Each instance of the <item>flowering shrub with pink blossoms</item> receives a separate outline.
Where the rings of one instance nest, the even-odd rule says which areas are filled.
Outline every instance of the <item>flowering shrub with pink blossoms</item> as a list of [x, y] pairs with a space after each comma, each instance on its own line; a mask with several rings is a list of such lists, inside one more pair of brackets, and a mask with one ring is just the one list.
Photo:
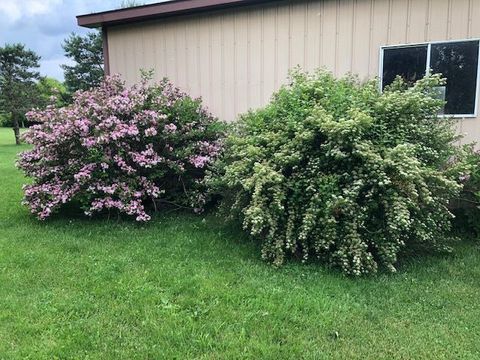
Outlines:
[[51, 105], [43, 110], [34, 110], [27, 114], [28, 119], [41, 124], [32, 126], [23, 139], [33, 145], [33, 149], [21, 154], [17, 165], [33, 180], [33, 184], [24, 186], [24, 203], [41, 219], [45, 219], [69, 202], [78, 202], [87, 215], [112, 210], [133, 216], [138, 221], [150, 220], [149, 209], [162, 202], [201, 211], [206, 202], [204, 180], [205, 170], [218, 156], [221, 151], [224, 125], [213, 117], [202, 107], [201, 100], [191, 98], [166, 80], [154, 85], [148, 85], [146, 80], [128, 89], [118, 77], [109, 77], [98, 88], [76, 93], [72, 106], [61, 108]]

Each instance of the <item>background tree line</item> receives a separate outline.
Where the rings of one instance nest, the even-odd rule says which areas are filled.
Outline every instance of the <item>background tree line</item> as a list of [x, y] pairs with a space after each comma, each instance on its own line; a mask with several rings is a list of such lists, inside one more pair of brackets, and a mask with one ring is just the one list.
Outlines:
[[34, 108], [43, 108], [53, 101], [60, 106], [69, 104], [75, 91], [88, 89], [99, 84], [104, 75], [104, 66], [102, 46], [102, 32], [92, 32], [83, 36], [72, 33], [64, 42], [62, 46], [66, 57], [72, 60], [72, 65], [62, 65], [65, 79], [63, 83], [53, 78], [42, 76], [39, 71], [41, 57], [31, 50], [26, 48], [23, 44], [6, 44], [0, 48], [0, 126], [12, 127], [14, 132], [16, 144], [20, 144], [20, 128], [28, 125], [25, 120], [25, 113]]

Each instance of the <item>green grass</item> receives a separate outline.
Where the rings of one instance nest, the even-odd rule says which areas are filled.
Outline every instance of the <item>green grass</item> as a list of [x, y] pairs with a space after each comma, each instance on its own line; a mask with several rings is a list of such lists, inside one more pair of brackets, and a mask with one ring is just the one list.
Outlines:
[[454, 255], [418, 257], [402, 265], [396, 275], [381, 274], [371, 278], [351, 279], [317, 265], [302, 265], [293, 261], [279, 270], [261, 261], [258, 248], [233, 229], [211, 215], [206, 218], [184, 215], [157, 216], [150, 224], [140, 226], [128, 221], [94, 220], [61, 217], [40, 223], [21, 204], [21, 185], [26, 181], [14, 167], [15, 154], [26, 147], [12, 145], [13, 135], [10, 129], [0, 129], [0, 359], [148, 359], [171, 358], [183, 359], [288, 358], [329, 359], [480, 359], [480, 248], [470, 241], [457, 245]]

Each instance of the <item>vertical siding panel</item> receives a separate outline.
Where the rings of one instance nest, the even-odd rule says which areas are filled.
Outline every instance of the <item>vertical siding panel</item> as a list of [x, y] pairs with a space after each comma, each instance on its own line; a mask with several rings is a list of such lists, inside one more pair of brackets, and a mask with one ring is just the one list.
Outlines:
[[210, 109], [215, 115], [223, 117], [222, 110], [222, 38], [222, 29], [221, 25], [222, 17], [217, 15], [212, 21], [211, 26], [211, 50], [212, 54], [211, 59], [211, 90]]
[[428, 11], [429, 7], [428, 0], [411, 0], [410, 7], [409, 22], [410, 26], [409, 26], [407, 34], [408, 42], [415, 43], [422, 42], [426, 41], [427, 33], [427, 24], [429, 16]]
[[118, 49], [118, 48], [114, 42], [114, 36], [110, 35], [108, 37], [109, 46], [108, 51], [110, 55], [109, 65], [110, 67], [111, 74], [115, 74], [118, 67], [117, 65], [118, 53], [117, 55]]
[[467, 30], [467, 34], [468, 38], [470, 38], [472, 33], [472, 25], [473, 17], [472, 19], [474, 9], [473, 6], [474, 6], [473, 4], [475, 0], [469, 0], [468, 9], [468, 13]]
[[176, 50], [175, 31], [175, 25], [171, 23], [168, 23], [165, 29], [165, 43], [166, 49], [165, 47], [166, 55], [166, 73], [168, 77], [173, 83], [177, 84], [178, 80], [176, 77], [176, 59], [175, 54]]
[[146, 34], [144, 26], [139, 26], [139, 39], [137, 40], [140, 45], [142, 51], [139, 63], [139, 81], [141, 78], [141, 74], [140, 69], [145, 70], [149, 69], [150, 68], [149, 61], [149, 55], [148, 50], [146, 47], [146, 43], [145, 38]]
[[209, 83], [208, 87], [209, 87], [208, 91], [209, 95], [210, 103], [213, 103], [214, 99], [213, 98], [214, 94], [213, 93], [213, 77], [214, 79], [213, 70], [213, 28], [214, 18], [212, 18], [208, 23], [208, 41], [209, 63]]
[[309, 30], [310, 30], [309, 21], [308, 11], [310, 10], [309, 5], [310, 7], [310, 0], [305, 0], [303, 9], [304, 27], [304, 47], [303, 51], [304, 61], [303, 68], [306, 70], [310, 69], [309, 68], [309, 64], [311, 63], [308, 58], [308, 52]]
[[167, 24], [163, 24], [162, 29], [162, 53], [163, 69], [164, 77], [169, 77], [168, 59], [167, 44], [167, 39], [168, 33]]
[[162, 25], [158, 23], [155, 23], [155, 28], [153, 38], [153, 42], [155, 61], [154, 59], [155, 65], [155, 79], [159, 79], [163, 78], [164, 74], [165, 74], [163, 56], [163, 38], [164, 34]]
[[336, 76], [338, 76], [338, 50], [339, 46], [341, 46], [339, 43], [339, 20], [340, 6], [341, 0], [336, 0], [335, 9], [336, 7], [335, 14], [335, 27], [334, 48], [334, 64], [333, 71]]
[[126, 30], [124, 34], [122, 34], [120, 39], [119, 40], [119, 44], [121, 47], [121, 51], [120, 51], [124, 67], [123, 69], [119, 71], [128, 83], [131, 81], [131, 73], [130, 75], [131, 67], [131, 62], [132, 60], [130, 54], [131, 49], [129, 49], [130, 44], [129, 46], [130, 31]]
[[175, 26], [175, 48], [176, 68], [175, 72], [177, 80], [176, 85], [180, 87], [184, 90], [186, 90], [187, 83], [186, 74], [185, 70], [187, 66], [186, 36], [186, 30], [185, 25], [182, 21]]
[[237, 19], [236, 12], [232, 12], [233, 35], [233, 91], [233, 111], [234, 115], [238, 114], [238, 95], [237, 72], [238, 64], [237, 55], [238, 57], [237, 48], [237, 36], [238, 38], [237, 29]]
[[387, 15], [387, 42], [390, 43], [392, 27], [392, 0], [387, 0], [388, 2], [388, 7], [387, 5], [388, 10]]
[[388, 44], [388, 31], [387, 31], [389, 24], [388, 25], [389, 2], [385, 0], [374, 0], [373, 4], [372, 19], [372, 45], [370, 59], [371, 68], [375, 70], [373, 75], [377, 76], [379, 69], [379, 61], [380, 47]]
[[336, 22], [337, 18], [337, 1], [329, 0], [325, 0], [323, 10], [324, 10], [322, 18], [323, 18], [322, 45], [322, 66], [323, 66], [330, 71], [335, 72], [336, 66], [336, 48], [337, 26]]
[[375, 4], [375, 0], [370, 0], [369, 26], [369, 37], [368, 60], [368, 75], [372, 77], [377, 76], [378, 72], [376, 65], [376, 59], [378, 59], [378, 51], [379, 53], [378, 45], [374, 41], [373, 35], [374, 33], [374, 18]]
[[265, 86], [265, 38], [264, 23], [265, 19], [264, 14], [264, 8], [262, 8], [259, 21], [260, 21], [260, 36], [261, 40], [260, 47], [261, 45], [260, 64], [260, 75], [261, 77], [260, 82], [260, 86], [259, 101], [262, 106], [263, 104], [262, 100], [264, 96]]
[[156, 67], [155, 58], [156, 60], [155, 53], [154, 38], [153, 36], [155, 27], [152, 25], [145, 27], [143, 37], [144, 35], [144, 45], [145, 51], [148, 57], [146, 63], [148, 70], [149, 70], [153, 69], [155, 72]]
[[352, 69], [352, 57], [353, 41], [352, 37], [354, 17], [354, 0], [344, 0], [339, 2], [338, 13], [338, 33], [337, 55], [336, 72], [337, 76], [342, 76], [351, 71]]
[[369, 75], [370, 67], [369, 61], [371, 54], [371, 16], [372, 4], [370, 0], [360, 0], [356, 2], [354, 25], [352, 33], [353, 42], [352, 57], [352, 72], [359, 75], [362, 79], [367, 77]]
[[[117, 47], [118, 47], [117, 51], [116, 52], [118, 58], [117, 59], [117, 67], [113, 69], [113, 73], [120, 73], [124, 78], [126, 75], [125, 70], [127, 66], [126, 65], [126, 59], [124, 43], [123, 41], [125, 37], [125, 30], [121, 29], [118, 35], [117, 41], [116, 42], [114, 46], [109, 40], [109, 44], [110, 48]], [[112, 61], [112, 59], [109, 60]]]
[[468, 29], [469, 7], [469, 0], [456, 0], [451, 2], [450, 7], [450, 16], [451, 20], [449, 38], [451, 39], [468, 38]]
[[449, 0], [434, 0], [430, 7], [430, 21], [428, 37], [428, 41], [433, 41], [446, 40], [448, 36], [448, 20]]
[[224, 116], [226, 120], [232, 121], [235, 117], [235, 100], [234, 102], [235, 94], [235, 63], [234, 59], [235, 55], [235, 47], [234, 40], [235, 42], [234, 25], [234, 17], [231, 12], [225, 14], [222, 25], [224, 37], [224, 53], [225, 57], [224, 62], [224, 66], [225, 88], [224, 86], [225, 100], [224, 102], [225, 112]]
[[307, 10], [307, 36], [305, 45], [306, 51], [305, 67], [307, 71], [311, 71], [319, 67], [320, 67], [320, 46], [321, 24], [321, 2], [313, 0], [308, 2], [306, 12]]
[[152, 58], [150, 62], [154, 70], [154, 80], [161, 78], [163, 64], [161, 56], [161, 39], [163, 35], [159, 22], [152, 22], [150, 27], [148, 31], [148, 36], [149, 40], [147, 42], [148, 46], [152, 47], [150, 51]]
[[225, 75], [226, 62], [225, 47], [225, 39], [224, 24], [224, 20], [225, 16], [222, 14], [220, 18], [220, 22], [219, 27], [220, 27], [221, 43], [221, 66], [220, 70], [221, 74], [221, 112], [219, 115], [222, 119], [227, 120], [226, 113], [226, 87], [225, 80], [226, 82]]
[[136, 77], [136, 65], [135, 42], [135, 29], [130, 29], [132, 30], [126, 31], [123, 43], [124, 49], [124, 55], [126, 66], [125, 73], [126, 79], [128, 84], [134, 84]]
[[197, 53], [197, 42], [196, 37], [197, 33], [196, 28], [196, 24], [195, 20], [191, 19], [186, 23], [186, 29], [187, 37], [186, 41], [187, 51], [187, 69], [186, 69], [188, 81], [186, 88], [188, 92], [192, 95], [199, 94], [198, 82], [197, 63], [198, 54]]
[[448, 10], [447, 15], [447, 39], [451, 39], [451, 35], [452, 31], [451, 27], [452, 21], [452, 0], [448, 0], [448, 4], [447, 6]]
[[324, 44], [324, 37], [325, 7], [325, 1], [322, 1], [320, 5], [320, 15], [319, 13], [320, 21], [320, 32], [319, 37], [320, 35], [319, 44], [319, 67], [323, 68], [324, 66], [323, 60]]
[[305, 67], [305, 46], [306, 26], [307, 24], [305, 15], [305, 10], [307, 3], [303, 1], [293, 2], [290, 6], [290, 55], [290, 68], [295, 68], [293, 67], [299, 66], [304, 69]]
[[263, 49], [262, 38], [262, 14], [261, 10], [255, 10], [250, 12], [249, 13], [249, 22], [248, 26], [249, 36], [249, 44], [248, 61], [249, 65], [248, 88], [248, 108], [256, 108], [263, 105], [262, 86], [262, 53]]
[[275, 45], [274, 52], [275, 50], [274, 57], [274, 70], [275, 68], [274, 75], [274, 89], [276, 89], [278, 85], [278, 70], [279, 66], [278, 62], [278, 58], [279, 36], [278, 28], [279, 26], [279, 15], [278, 17], [279, 8], [278, 3], [275, 9], [275, 19], [274, 17], [275, 28], [274, 37], [275, 37], [274, 41]]
[[125, 47], [125, 59], [127, 63], [127, 69], [126, 73], [128, 74], [128, 79], [127, 83], [132, 84], [135, 82], [136, 74], [136, 47], [135, 30], [134, 28], [126, 32], [126, 36], [124, 41]]
[[140, 70], [144, 68], [144, 63], [145, 55], [142, 38], [143, 32], [141, 26], [135, 26], [134, 39], [134, 50], [135, 64], [134, 69], [135, 73], [134, 82], [136, 83], [140, 81], [141, 77]]
[[263, 36], [264, 40], [263, 75], [264, 79], [262, 99], [264, 103], [268, 102], [272, 93], [275, 91], [276, 83], [276, 48], [277, 44], [276, 31], [276, 7], [272, 6], [273, 7], [265, 7], [263, 14]]
[[202, 41], [203, 37], [202, 28], [202, 21], [205, 21], [201, 17], [197, 17], [195, 23], [195, 35], [196, 43], [195, 43], [197, 55], [196, 61], [196, 65], [195, 78], [197, 83], [198, 93], [194, 95], [201, 97], [204, 95], [205, 85], [203, 81], [206, 71], [203, 67], [205, 60], [205, 53], [202, 49]]
[[235, 17], [235, 28], [236, 46], [235, 50], [236, 56], [235, 55], [236, 67], [235, 71], [236, 73], [236, 92], [237, 96], [236, 113], [244, 113], [248, 108], [248, 94], [249, 90], [247, 85], [248, 81], [248, 39], [246, 30], [248, 25], [247, 16], [247, 11], [237, 11]]
[[145, 63], [145, 65], [146, 69], [155, 71], [155, 63], [154, 48], [153, 31], [154, 27], [150, 25], [145, 27], [144, 26], [143, 37], [143, 44], [146, 58]]
[[170, 77], [169, 73], [168, 62], [167, 41], [168, 31], [167, 24], [163, 23], [162, 26], [162, 33], [161, 42], [162, 40], [161, 48], [162, 50], [161, 55], [163, 66], [163, 76], [168, 78]]
[[252, 100], [251, 101], [252, 93], [251, 83], [252, 79], [251, 69], [252, 67], [251, 60], [252, 46], [251, 42], [252, 38], [252, 26], [251, 22], [254, 15], [252, 10], [250, 9], [245, 13], [246, 19], [246, 30], [245, 28], [247, 40], [246, 63], [246, 69], [247, 73], [246, 76], [247, 82], [247, 86], [246, 101], [248, 110], [251, 106]]
[[200, 96], [204, 99], [207, 104], [210, 102], [210, 53], [209, 49], [210, 45], [209, 26], [209, 19], [205, 19], [199, 18], [197, 26], [197, 33], [198, 59], [198, 70], [199, 92], [198, 96]]
[[[208, 38], [207, 50], [208, 52], [208, 96], [210, 104], [214, 102], [214, 97], [213, 99], [214, 93], [213, 85], [214, 73], [213, 75], [214, 69], [213, 64], [214, 60], [213, 59], [213, 38], [214, 40], [213, 34], [215, 18], [213, 16], [207, 23], [206, 30]], [[204, 93], [207, 94], [207, 92]]]
[[389, 44], [402, 44], [407, 42], [406, 36], [407, 32], [407, 23], [409, 20], [408, 16], [409, 4], [409, 0], [394, 0], [391, 4], [391, 14], [390, 35]]
[[221, 43], [220, 45], [222, 50], [220, 55], [221, 57], [221, 63], [222, 65], [220, 69], [221, 75], [222, 86], [221, 89], [222, 93], [221, 96], [222, 102], [221, 107], [222, 105], [222, 110], [220, 114], [219, 114], [222, 118], [226, 120], [227, 119], [226, 114], [226, 109], [225, 105], [226, 101], [225, 84], [225, 58], [226, 60], [225, 51], [225, 32], [223, 28], [223, 24], [225, 20], [225, 15], [222, 15], [220, 21], [220, 25]]
[[123, 38], [122, 29], [114, 29], [116, 30], [109, 29], [108, 34], [108, 40], [110, 59], [109, 58], [110, 64], [110, 70], [112, 75], [124, 70], [123, 61], [121, 42], [122, 37]]
[[351, 23], [350, 44], [350, 57], [351, 55], [350, 63], [350, 67], [349, 72], [353, 72], [353, 67], [355, 56], [355, 51], [354, 38], [355, 34], [354, 33], [357, 27], [356, 25], [357, 19], [357, 6], [358, 1], [356, 0], [351, 0], [352, 2], [352, 16]]
[[409, 35], [411, 24], [411, 11], [412, 1], [414, 0], [407, 0], [407, 7], [406, 12], [407, 16], [405, 32], [405, 43], [408, 43], [409, 41]]
[[276, 77], [277, 77], [277, 87], [278, 87], [285, 83], [285, 82], [288, 77], [288, 72], [290, 68], [290, 6], [283, 5], [278, 7], [277, 18], [277, 38], [276, 61], [278, 65]]
[[471, 5], [470, 26], [470, 32], [469, 37], [474, 38], [479, 38], [480, 36], [480, 2], [477, 0], [471, 0]]

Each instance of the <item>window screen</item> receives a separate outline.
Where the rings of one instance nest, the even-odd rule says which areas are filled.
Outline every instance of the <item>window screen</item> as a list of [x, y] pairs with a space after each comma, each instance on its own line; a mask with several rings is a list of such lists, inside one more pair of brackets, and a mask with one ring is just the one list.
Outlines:
[[412, 84], [425, 76], [426, 72], [428, 45], [422, 45], [420, 46], [412, 46], [400, 48], [392, 48], [384, 50], [383, 69], [383, 81], [382, 88], [392, 83], [399, 74], [407, 83]]
[[479, 43], [476, 41], [461, 42], [433, 44], [431, 45], [431, 59], [430, 66], [433, 73], [441, 73], [447, 80], [447, 84], [445, 92], [445, 97], [446, 103], [444, 111], [445, 114], [475, 114], [475, 105], [477, 82], [478, 60]]

